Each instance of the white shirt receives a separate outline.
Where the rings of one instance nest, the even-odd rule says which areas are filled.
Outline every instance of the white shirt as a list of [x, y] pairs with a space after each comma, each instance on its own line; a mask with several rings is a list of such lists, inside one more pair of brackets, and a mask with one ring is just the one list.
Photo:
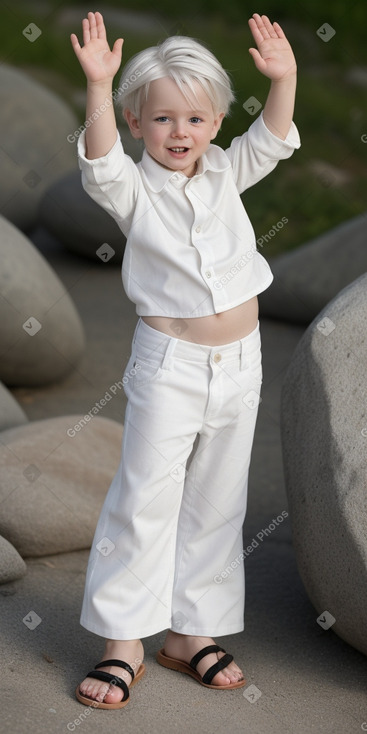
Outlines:
[[255, 234], [240, 197], [241, 193], [272, 171], [280, 159], [288, 158], [300, 144], [299, 134], [293, 121], [286, 140], [281, 140], [268, 130], [261, 114], [243, 135], [235, 138], [227, 151], [212, 143], [198, 162], [197, 173], [192, 178], [161, 166], [145, 149], [140, 163], [136, 164], [124, 153], [119, 133], [115, 144], [105, 157], [90, 160], [85, 157], [85, 131], [78, 139], [78, 151], [83, 187], [92, 198], [112, 215], [127, 239], [122, 266], [122, 279], [127, 296], [135, 303], [137, 314], [178, 318], [202, 317], [226, 311], [248, 300], [267, 288], [273, 279], [270, 267], [256, 248]]

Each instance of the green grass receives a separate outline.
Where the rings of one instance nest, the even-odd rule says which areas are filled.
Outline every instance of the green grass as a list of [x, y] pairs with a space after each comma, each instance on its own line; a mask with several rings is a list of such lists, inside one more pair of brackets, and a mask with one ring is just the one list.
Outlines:
[[[299, 70], [299, 78], [295, 118], [303, 145], [289, 160], [280, 163], [274, 172], [244, 195], [243, 199], [258, 237], [268, 232], [272, 225], [285, 216], [290, 221], [262, 250], [268, 256], [295, 247], [344, 221], [366, 211], [365, 196], [367, 177], [367, 144], [361, 143], [361, 135], [367, 133], [366, 90], [350, 82], [346, 75], [350, 68], [365, 64], [365, 31], [367, 16], [367, 4], [358, 2], [347, 7], [345, 2], [335, 0], [326, 12], [319, 0], [309, 0], [302, 5], [286, 0], [267, 0], [259, 9], [282, 22], [295, 51]], [[246, 20], [253, 13], [253, 5], [243, 0], [228, 0], [223, 14], [223, 0], [186, 0], [178, 16], [169, 0], [159, 0], [155, 11], [147, 0], [128, 0], [122, 4], [124, 9], [163, 13], [160, 33], [125, 33], [124, 28], [108, 25], [108, 36], [111, 41], [120, 35], [125, 36], [125, 58], [147, 46], [157, 43], [168, 34], [180, 33], [201, 39], [211, 48], [231, 74], [237, 99], [230, 116], [225, 120], [216, 142], [225, 148], [232, 138], [246, 130], [252, 121], [241, 105], [249, 96], [254, 95], [264, 104], [269, 82], [257, 72], [247, 49], [252, 43]], [[49, 0], [47, 12], [33, 12], [31, 2], [12, 7], [8, 0], [0, 6], [2, 13], [2, 61], [20, 67], [41, 78], [70, 103], [72, 93], [85, 87], [85, 78], [73, 54], [69, 39], [69, 31], [80, 33], [80, 26], [68, 29], [58, 23], [59, 11], [77, 3]], [[349, 177], [346, 183], [335, 185], [333, 179], [324, 181], [312, 171], [315, 160], [326, 162]], [[31, 21], [41, 27], [42, 35], [32, 44], [24, 38], [21, 31]], [[325, 21], [336, 29], [336, 35], [326, 44], [317, 36], [316, 31]], [[97, 5], [102, 12], [108, 6], [123, 7], [120, 0], [101, 1]], [[84, 120], [83, 110], [73, 105], [81, 124]]]

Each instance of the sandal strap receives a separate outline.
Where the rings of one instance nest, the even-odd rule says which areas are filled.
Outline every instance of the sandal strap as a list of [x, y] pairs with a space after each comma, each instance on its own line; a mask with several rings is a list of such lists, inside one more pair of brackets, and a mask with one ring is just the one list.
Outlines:
[[194, 655], [189, 664], [194, 670], [202, 658], [211, 653], [216, 652], [224, 652], [225, 654], [215, 664], [210, 667], [202, 677], [202, 682], [206, 684], [211, 684], [212, 680], [217, 673], [228, 665], [233, 661], [233, 656], [227, 653], [224, 649], [217, 645], [210, 645], [205, 647], [200, 651]]
[[114, 666], [124, 668], [131, 676], [132, 680], [131, 683], [133, 681], [135, 676], [132, 668], [129, 664], [124, 661], [116, 659], [112, 659], [110, 660], [106, 660], [101, 662], [96, 665], [95, 664], [95, 669], [98, 669], [102, 667], [110, 666]]
[[214, 676], [220, 671], [232, 662], [233, 658], [234, 657], [230, 654], [225, 653], [219, 661], [208, 669], [202, 678], [203, 683], [210, 684]]
[[124, 680], [115, 675], [102, 671], [92, 670], [94, 671], [89, 672], [87, 676], [119, 687], [122, 689], [124, 694], [122, 700], [123, 702], [129, 698], [129, 690], [127, 685]]

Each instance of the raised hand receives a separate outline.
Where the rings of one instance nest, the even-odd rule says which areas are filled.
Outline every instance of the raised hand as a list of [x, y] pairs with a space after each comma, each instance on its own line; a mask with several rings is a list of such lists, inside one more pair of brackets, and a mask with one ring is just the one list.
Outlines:
[[71, 41], [73, 49], [80, 63], [89, 82], [93, 83], [104, 82], [113, 78], [117, 72], [121, 63], [123, 39], [120, 38], [115, 42], [111, 52], [108, 42], [102, 14], [98, 12], [88, 12], [88, 18], [82, 20], [83, 38], [84, 47], [80, 46], [77, 36], [71, 33]]
[[282, 80], [294, 75], [296, 71], [296, 61], [291, 47], [278, 23], [271, 23], [267, 16], [255, 13], [252, 18], [248, 21], [252, 34], [258, 49], [252, 48], [248, 49], [258, 70], [267, 77], [275, 81]]

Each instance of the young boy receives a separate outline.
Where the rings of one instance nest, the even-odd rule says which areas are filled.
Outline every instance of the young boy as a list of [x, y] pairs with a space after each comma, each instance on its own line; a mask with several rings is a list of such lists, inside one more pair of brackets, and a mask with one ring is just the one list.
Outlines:
[[239, 195], [274, 169], [279, 159], [287, 158], [301, 144], [292, 119], [296, 84], [296, 65], [292, 50], [279, 25], [255, 13], [249, 24], [257, 47], [249, 50], [259, 71], [271, 79], [271, 88], [262, 113], [243, 136], [235, 138], [226, 152], [212, 143], [234, 98], [228, 76], [216, 58], [202, 44], [185, 37], [173, 37], [134, 56], [123, 70], [120, 91], [123, 113], [133, 137], [145, 141], [142, 161], [136, 165], [123, 151], [111, 102], [113, 78], [120, 67], [123, 39], [118, 39], [110, 51], [101, 14], [96, 12], [83, 19], [83, 48], [72, 33], [72, 46], [87, 78], [87, 119], [92, 120], [79, 139], [78, 150], [83, 183], [87, 192], [114, 217], [127, 239], [122, 270], [123, 284], [140, 317], [134, 334], [131, 357], [125, 370], [127, 402], [120, 467], [110, 487], [99, 519], [89, 561], [81, 621], [86, 628], [107, 639], [102, 661], [77, 688], [77, 700], [104, 708], [121, 708], [128, 702], [129, 689], [144, 673], [142, 638], [167, 629], [166, 641], [156, 658], [165, 667], [184, 672], [209, 688], [230, 689], [246, 685], [240, 668], [212, 638], [243, 631], [244, 594], [242, 527], [246, 509], [248, 472], [262, 377], [257, 294], [268, 287], [273, 277], [265, 260], [256, 250], [255, 236]]

